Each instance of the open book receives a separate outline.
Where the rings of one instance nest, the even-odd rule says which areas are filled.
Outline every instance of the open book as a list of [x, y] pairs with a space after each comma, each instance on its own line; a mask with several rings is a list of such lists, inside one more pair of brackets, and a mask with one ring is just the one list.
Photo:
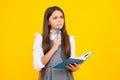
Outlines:
[[77, 58], [69, 58], [58, 64], [52, 67], [55, 68], [59, 69], [63, 69], [67, 70], [66, 66], [69, 64], [73, 64], [74, 66], [74, 63], [80, 64], [86, 60], [92, 53], [93, 52], [88, 52], [86, 53], [81, 56]]

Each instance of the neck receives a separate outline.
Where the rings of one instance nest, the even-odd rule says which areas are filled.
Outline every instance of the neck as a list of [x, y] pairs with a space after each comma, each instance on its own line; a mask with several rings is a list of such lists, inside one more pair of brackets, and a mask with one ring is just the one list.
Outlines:
[[58, 31], [55, 29], [50, 29], [52, 33], [56, 34], [55, 33]]

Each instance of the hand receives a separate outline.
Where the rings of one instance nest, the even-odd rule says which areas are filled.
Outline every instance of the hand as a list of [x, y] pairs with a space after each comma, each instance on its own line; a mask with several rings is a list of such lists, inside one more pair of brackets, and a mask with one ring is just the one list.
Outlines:
[[55, 37], [53, 41], [53, 47], [56, 51], [58, 47], [61, 43], [61, 38], [59, 37]]
[[65, 67], [67, 67], [69, 69], [73, 72], [77, 71], [79, 69], [79, 65], [75, 63], [73, 64], [75, 65], [69, 64]]

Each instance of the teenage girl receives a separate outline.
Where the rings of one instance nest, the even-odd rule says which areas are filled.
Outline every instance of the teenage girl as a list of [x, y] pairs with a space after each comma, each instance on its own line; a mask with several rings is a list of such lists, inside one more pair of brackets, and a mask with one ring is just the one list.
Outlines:
[[[75, 57], [75, 43], [74, 38], [73, 36], [69, 36], [66, 30], [65, 19], [64, 12], [59, 7], [55, 6], [51, 7], [49, 7], [46, 11], [44, 15], [43, 32], [42, 34], [38, 34], [38, 33], [35, 34], [35, 38], [33, 48], [33, 62], [34, 68], [40, 72], [39, 79], [40, 80], [74, 80], [73, 75], [72, 77], [72, 72], [74, 72], [78, 70], [79, 66], [78, 64], [74, 63], [74, 65], [69, 64], [69, 65], [65, 66], [69, 69], [68, 70], [56, 69], [52, 67], [55, 66], [55, 65], [70, 57]], [[58, 35], [57, 33], [57, 30], [59, 27], [60, 31]]]

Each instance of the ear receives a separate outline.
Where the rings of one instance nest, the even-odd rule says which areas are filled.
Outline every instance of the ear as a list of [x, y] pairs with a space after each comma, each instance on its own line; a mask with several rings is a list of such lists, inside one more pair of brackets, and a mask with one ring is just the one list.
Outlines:
[[50, 25], [49, 21], [48, 20], [48, 25]]
[[50, 25], [49, 21], [48, 24], [49, 25]]

